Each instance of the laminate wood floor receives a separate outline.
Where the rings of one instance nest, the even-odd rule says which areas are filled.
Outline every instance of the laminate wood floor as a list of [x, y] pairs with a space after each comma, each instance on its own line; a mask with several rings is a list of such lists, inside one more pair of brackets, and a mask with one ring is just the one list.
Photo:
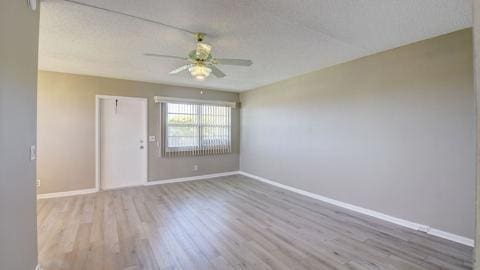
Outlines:
[[38, 200], [39, 261], [45, 270], [64, 269], [72, 270], [79, 269], [91, 270], [102, 269], [122, 270], [149, 269], [373, 269], [472, 269], [472, 248], [414, 231], [352, 212], [244, 177], [235, 175], [222, 178], [100, 192], [95, 194]]

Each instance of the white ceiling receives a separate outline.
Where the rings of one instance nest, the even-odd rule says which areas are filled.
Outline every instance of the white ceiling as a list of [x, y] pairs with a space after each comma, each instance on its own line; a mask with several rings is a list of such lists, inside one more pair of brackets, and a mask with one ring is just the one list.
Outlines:
[[146, 57], [142, 54], [146, 52], [184, 56], [194, 47], [194, 39], [191, 35], [147, 22], [57, 0], [44, 0], [42, 4], [40, 30], [39, 69], [46, 70], [180, 85], [237, 91], [248, 90], [297, 75], [410, 43], [472, 26], [472, 0], [242, 0], [138, 0], [77, 0], [82, 2], [120, 11], [163, 22], [193, 31], [200, 31], [209, 34], [206, 41], [214, 46], [214, 55], [219, 58], [243, 58], [253, 60], [254, 64], [250, 67], [219, 66], [228, 75], [221, 79], [211, 77], [202, 82], [193, 80], [187, 72], [177, 75], [168, 75], [169, 71], [183, 64], [181, 60]]

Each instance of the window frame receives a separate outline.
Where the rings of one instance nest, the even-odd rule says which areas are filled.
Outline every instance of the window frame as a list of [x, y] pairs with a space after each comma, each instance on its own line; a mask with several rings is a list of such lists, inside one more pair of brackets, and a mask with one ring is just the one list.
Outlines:
[[[232, 144], [232, 107], [224, 105], [181, 102], [164, 102], [165, 106], [163, 111], [164, 115], [164, 120], [161, 127], [165, 130], [164, 134], [163, 147], [165, 153], [176, 153], [193, 152], [197, 155], [199, 155], [219, 152], [226, 153], [230, 153]], [[193, 136], [197, 144], [194, 146], [169, 146], [170, 138], [175, 136], [169, 136], [169, 127], [191, 127], [195, 129], [196, 136]], [[212, 115], [203, 111], [207, 106], [219, 107], [227, 109], [224, 115], [216, 115], [219, 116], [226, 117], [228, 121], [226, 125], [204, 124], [202, 118], [206, 115]], [[227, 133], [226, 140], [220, 140], [225, 143], [208, 145], [204, 141], [206, 136], [204, 134], [204, 128], [226, 128]], [[170, 114], [177, 114], [194, 115], [196, 118], [196, 124], [169, 124], [168, 120]], [[168, 108], [169, 104], [181, 104], [193, 106], [195, 109], [195, 113], [169, 113]], [[177, 137], [183, 137], [182, 135]]]

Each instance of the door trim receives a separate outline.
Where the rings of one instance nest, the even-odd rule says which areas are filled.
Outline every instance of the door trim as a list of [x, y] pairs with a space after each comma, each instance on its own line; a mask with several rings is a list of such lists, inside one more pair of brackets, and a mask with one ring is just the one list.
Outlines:
[[145, 139], [144, 137], [145, 145], [145, 162], [146, 160], [145, 169], [145, 177], [142, 181], [141, 185], [145, 185], [148, 181], [148, 143], [148, 99], [146, 98], [132, 97], [120, 96], [100, 95], [96, 95], [95, 98], [95, 189], [99, 190], [104, 190], [101, 185], [100, 172], [100, 151], [101, 147], [100, 132], [100, 101], [103, 99], [116, 99], [144, 101], [145, 105]]

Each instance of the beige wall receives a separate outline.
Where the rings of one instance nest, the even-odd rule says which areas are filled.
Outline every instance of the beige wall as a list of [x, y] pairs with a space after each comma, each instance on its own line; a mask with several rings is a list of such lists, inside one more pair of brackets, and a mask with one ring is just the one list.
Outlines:
[[[96, 77], [57, 73], [40, 71], [38, 75], [38, 178], [41, 182], [39, 193], [59, 192], [80, 189], [95, 188], [95, 95], [109, 95], [143, 97], [148, 98], [149, 135], [159, 136], [160, 129], [159, 122], [159, 106], [152, 101], [155, 95], [231, 101], [238, 102], [238, 94], [227, 92], [208, 90], [202, 96], [199, 89]], [[235, 109], [232, 117], [234, 153], [225, 155], [197, 157], [161, 158], [155, 143], [149, 143], [148, 176], [149, 181], [161, 180], [232, 171], [238, 170], [239, 110]], [[193, 171], [194, 165], [198, 165], [198, 171]]]
[[307, 74], [241, 94], [241, 144], [240, 170], [288, 185], [345, 202], [470, 238], [474, 237], [475, 135], [475, 122], [472, 65], [472, 30], [463, 30]]
[[30, 146], [35, 144], [36, 136], [36, 97], [39, 12], [34, 12], [27, 8], [25, 1], [2, 1], [0, 3], [0, 269], [11, 270], [33, 270], [37, 263], [36, 207], [35, 172], [35, 161], [30, 160]]

